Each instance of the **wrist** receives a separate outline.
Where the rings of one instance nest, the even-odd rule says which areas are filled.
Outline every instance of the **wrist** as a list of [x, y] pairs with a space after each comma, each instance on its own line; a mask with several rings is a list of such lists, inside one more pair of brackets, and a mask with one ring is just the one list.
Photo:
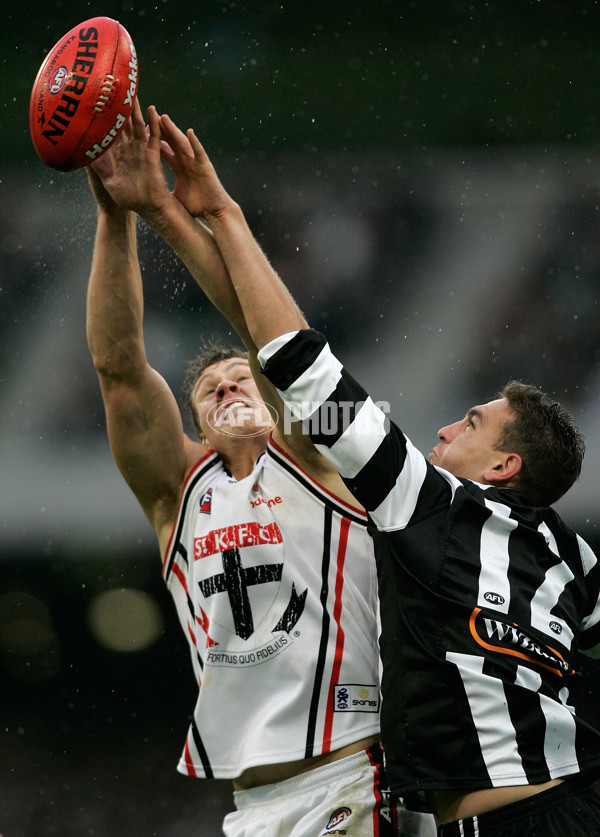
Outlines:
[[114, 205], [106, 207], [99, 205], [97, 211], [97, 221], [98, 225], [107, 228], [113, 233], [117, 233], [123, 231], [128, 231], [131, 226], [135, 228], [136, 218], [133, 211]]
[[161, 236], [166, 236], [173, 227], [177, 220], [178, 214], [177, 202], [170, 193], [160, 205], [140, 209], [138, 212], [140, 218]]
[[243, 210], [239, 204], [232, 200], [217, 212], [204, 214], [204, 218], [213, 236], [223, 250], [227, 252], [234, 242], [242, 242], [252, 237]]
[[110, 222], [116, 222], [114, 223], [124, 222], [130, 215], [135, 214], [130, 210], [118, 205], [112, 201], [104, 203], [98, 203], [97, 208], [97, 216], [99, 220], [104, 219]]
[[232, 223], [236, 224], [244, 221], [244, 216], [240, 205], [227, 195], [227, 199], [219, 209], [213, 210], [205, 210], [203, 217], [211, 229], [221, 226], [226, 226]]

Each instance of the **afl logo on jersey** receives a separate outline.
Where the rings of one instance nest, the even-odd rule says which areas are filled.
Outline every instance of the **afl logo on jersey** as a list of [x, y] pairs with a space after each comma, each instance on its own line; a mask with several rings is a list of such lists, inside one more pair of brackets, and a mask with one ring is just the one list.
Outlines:
[[325, 830], [325, 833], [331, 833], [346, 821], [351, 816], [352, 812], [350, 808], [346, 807], [340, 807], [331, 814], [330, 818]]
[[505, 604], [505, 600], [504, 597], [497, 593], [491, 592], [485, 592], [484, 597], [485, 601], [493, 605], [499, 605], [501, 606]]
[[201, 495], [199, 502], [199, 512], [203, 514], [211, 514], [212, 494], [213, 490], [211, 486]]

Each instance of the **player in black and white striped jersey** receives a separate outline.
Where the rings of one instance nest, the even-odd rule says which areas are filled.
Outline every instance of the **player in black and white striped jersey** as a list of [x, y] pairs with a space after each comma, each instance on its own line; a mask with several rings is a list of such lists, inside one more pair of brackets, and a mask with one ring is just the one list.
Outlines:
[[[580, 652], [600, 657], [600, 566], [590, 547], [549, 508], [579, 476], [585, 445], [567, 412], [537, 389], [514, 382], [490, 402], [469, 409], [464, 417], [439, 431], [439, 442], [426, 459], [398, 427], [377, 407], [332, 354], [324, 337], [310, 329], [249, 231], [240, 208], [223, 189], [202, 147], [194, 150], [203, 179], [204, 213], [227, 267], [266, 374], [296, 417], [303, 420], [319, 451], [334, 464], [375, 523], [383, 630], [383, 737], [392, 790], [413, 808], [425, 801], [440, 819], [440, 835], [479, 835], [483, 837], [589, 837], [600, 834], [600, 801], [591, 786], [600, 773], [600, 733], [577, 714], [569, 693]], [[326, 433], [319, 425], [326, 414]]]
[[[558, 831], [528, 831], [519, 817], [514, 834], [597, 834], [586, 812], [584, 830], [577, 830], [565, 798], [572, 790], [568, 778], [591, 783], [600, 764], [600, 734], [575, 713], [569, 699], [569, 684], [576, 670], [578, 650], [597, 656], [600, 649], [599, 608], [600, 568], [591, 549], [549, 506], [578, 475], [584, 444], [567, 413], [534, 388], [513, 381], [494, 401], [470, 409], [462, 420], [440, 430], [440, 441], [426, 460], [337, 362], [321, 334], [305, 330], [273, 340], [260, 352], [266, 375], [279, 387], [290, 408], [306, 420], [316, 446], [334, 463], [379, 530], [376, 540], [383, 633], [383, 736], [391, 788], [413, 806], [421, 790], [443, 823], [474, 818], [480, 835], [495, 834], [494, 823], [506, 834], [507, 806], [527, 820], [547, 800], [557, 800], [550, 817], [564, 816]], [[332, 433], [331, 404], [361, 404], [359, 411]], [[327, 408], [327, 433], [321, 433], [318, 416]], [[446, 825], [441, 834], [462, 834], [458, 826]], [[310, 416], [302, 413], [302, 405], [310, 403]]]

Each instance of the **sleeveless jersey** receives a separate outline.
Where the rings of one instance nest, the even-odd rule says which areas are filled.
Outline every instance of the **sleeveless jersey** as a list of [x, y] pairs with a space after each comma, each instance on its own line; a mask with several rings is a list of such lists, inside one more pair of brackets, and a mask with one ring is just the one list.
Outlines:
[[323, 335], [309, 329], [277, 338], [258, 353], [265, 373], [278, 388], [291, 411], [305, 423], [317, 448], [334, 464], [377, 528], [375, 543], [381, 601], [383, 680], [382, 738], [390, 787], [410, 807], [418, 807], [421, 791], [441, 789], [477, 789], [539, 783], [600, 767], [600, 732], [580, 714], [576, 673], [581, 663], [580, 652], [597, 659], [600, 655], [600, 564], [589, 545], [562, 521], [553, 509], [534, 506], [524, 494], [459, 478], [430, 464], [333, 356]]
[[214, 451], [202, 458], [188, 475], [182, 494], [179, 512], [164, 561], [163, 576], [174, 599], [180, 623], [189, 642], [194, 673], [200, 690], [178, 770], [184, 774], [209, 778], [236, 778], [248, 767], [295, 760], [326, 753], [379, 731], [379, 671], [376, 574], [366, 515], [320, 487], [271, 440], [250, 475], [238, 482], [227, 471]]

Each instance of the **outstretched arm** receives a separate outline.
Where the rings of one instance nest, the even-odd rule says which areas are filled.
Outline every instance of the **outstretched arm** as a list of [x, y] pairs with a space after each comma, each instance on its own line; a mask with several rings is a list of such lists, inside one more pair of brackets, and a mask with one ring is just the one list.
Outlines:
[[[333, 357], [323, 337], [310, 330], [300, 310], [253, 236], [240, 208], [223, 187], [206, 152], [191, 129], [183, 135], [167, 116], [161, 116], [161, 130], [168, 143], [163, 145], [163, 155], [170, 163], [178, 179], [174, 192], [191, 212], [202, 217], [209, 226], [218, 246], [243, 313], [252, 342], [265, 369], [266, 376], [277, 388], [276, 397], [300, 419], [312, 418], [318, 405], [309, 437], [300, 421], [291, 424], [292, 431], [286, 438], [292, 453], [303, 458], [309, 470], [338, 493], [348, 492], [372, 510], [385, 495], [374, 496], [371, 483], [359, 484], [353, 478], [378, 449], [375, 468], [382, 476], [378, 490], [387, 485], [383, 477], [396, 476], [405, 461], [406, 451], [404, 438], [400, 431], [388, 435], [385, 415], [358, 385], [342, 372], [342, 365]], [[339, 424], [322, 435], [318, 427], [319, 412], [335, 409]], [[384, 524], [405, 514], [394, 507], [391, 513], [386, 509], [380, 520]], [[348, 478], [342, 490], [338, 470]], [[419, 467], [424, 461], [418, 454], [414, 460]], [[341, 443], [332, 450], [336, 441]]]
[[307, 327], [307, 323], [291, 295], [274, 270], [249, 228], [240, 206], [223, 187], [205, 150], [191, 128], [184, 135], [166, 114], [161, 119], [161, 131], [167, 142], [162, 144], [162, 153], [175, 172], [177, 179], [173, 195], [183, 203], [191, 214], [203, 218], [208, 224], [218, 246], [236, 295], [239, 300], [252, 341], [259, 348], [281, 333]]
[[114, 457], [122, 473], [157, 532], [163, 553], [174, 522], [182, 485], [188, 470], [206, 449], [185, 435], [176, 400], [165, 381], [147, 362], [143, 338], [143, 291], [136, 244], [136, 212], [157, 230], [196, 275], [207, 277], [233, 324], [243, 323], [237, 298], [232, 289], [222, 258], [209, 230], [197, 222], [169, 192], [160, 156], [160, 129], [156, 112], [151, 108], [148, 131], [138, 105], [117, 143], [87, 170], [98, 207], [98, 223], [88, 296], [87, 323], [89, 344], [100, 380], [107, 416], [109, 437]]
[[87, 331], [89, 346], [99, 378], [106, 414], [109, 439], [115, 461], [156, 531], [163, 551], [174, 519], [181, 485], [191, 461], [200, 455], [199, 447], [192, 453], [193, 443], [185, 437], [176, 400], [164, 380], [147, 362], [143, 337], [143, 288], [137, 253], [135, 213], [115, 205], [95, 171], [87, 169], [91, 187], [97, 202], [97, 227], [87, 299]]
[[244, 319], [221, 255], [210, 231], [204, 224], [198, 222], [169, 191], [161, 159], [161, 146], [160, 121], [154, 106], [148, 108], [148, 127], [144, 121], [139, 103], [136, 102], [128, 129], [114, 146], [94, 163], [93, 168], [117, 205], [135, 212], [160, 235], [181, 259], [211, 300], [224, 314], [243, 339], [246, 335]]
[[[215, 274], [208, 276], [191, 268], [192, 275], [221, 312], [231, 320], [231, 311], [235, 312], [234, 325], [246, 345], [255, 379], [267, 404], [275, 408], [279, 421], [275, 429], [276, 440], [320, 480], [337, 479], [323, 458], [318, 456], [308, 436], [303, 433], [300, 422], [282, 421], [285, 408], [277, 390], [260, 372], [255, 334], [251, 334], [247, 320], [248, 309], [243, 312], [240, 303], [253, 307], [252, 328], [258, 329], [262, 322], [278, 331], [281, 322], [289, 322], [296, 328], [307, 327], [304, 317], [269, 262], [249, 228], [241, 209], [224, 188], [209, 158], [193, 130], [182, 132], [166, 114], [160, 117], [162, 138], [161, 153], [176, 175], [173, 195], [194, 216], [202, 218], [209, 226], [227, 271], [226, 278]], [[335, 489], [345, 491], [339, 483]]]
[[[192, 129], [182, 132], [166, 114], [160, 117], [162, 139], [161, 154], [177, 175], [173, 194], [186, 208], [190, 214], [202, 218], [209, 226], [227, 270], [229, 290], [235, 297], [235, 306], [243, 318], [243, 327], [238, 329], [248, 349], [254, 376], [266, 402], [275, 407], [280, 419], [284, 416], [285, 406], [277, 390], [260, 371], [257, 356], [258, 348], [274, 336], [286, 331], [307, 328], [307, 324], [300, 310], [273, 268], [250, 230], [239, 204], [225, 190], [205, 150]], [[275, 437], [310, 473], [339, 494], [346, 492], [337, 474], [318, 453], [299, 422], [291, 420], [279, 421], [275, 429]], [[229, 316], [205, 277], [191, 271], [200, 285], [225, 315]]]
[[[197, 184], [204, 182], [198, 174], [198, 157], [183, 133], [169, 120], [162, 126], [155, 108], [151, 106], [148, 110], [148, 127], [144, 123], [139, 104], [136, 104], [125, 137], [115, 145], [114, 151], [101, 157], [94, 166], [104, 185], [119, 205], [135, 211], [163, 238], [180, 257], [194, 278], [215, 306], [231, 323], [248, 349], [251, 367], [266, 403], [274, 407], [277, 414], [282, 415], [283, 408], [275, 389], [260, 372], [256, 358], [256, 349], [248, 331], [241, 307], [221, 253], [209, 228], [193, 216], [203, 214], [196, 200], [202, 193]], [[177, 176], [174, 194], [169, 193], [161, 158], [161, 153], [169, 161]], [[164, 135], [168, 142], [161, 141], [161, 126]], [[304, 443], [310, 447], [310, 442], [305, 438]]]
[[[280, 323], [287, 330], [306, 327], [303, 316], [273, 269], [253, 236], [237, 203], [231, 199], [221, 184], [204, 150], [191, 131], [186, 136], [166, 117], [159, 118], [153, 106], [148, 109], [148, 129], [137, 104], [127, 130], [117, 144], [94, 164], [94, 169], [117, 204], [138, 213], [180, 256], [198, 283], [218, 309], [227, 317], [249, 349], [250, 361], [264, 399], [283, 417], [284, 407], [277, 390], [259, 371], [256, 342], [248, 327], [251, 322], [258, 336], [265, 327], [264, 342], [280, 332]], [[337, 473], [316, 450], [299, 422], [280, 422], [274, 431], [278, 440], [310, 473], [335, 492], [350, 498]], [[160, 158], [161, 154], [171, 163], [177, 178], [174, 194], [169, 193]], [[200, 215], [210, 228], [197, 221], [192, 215]]]

